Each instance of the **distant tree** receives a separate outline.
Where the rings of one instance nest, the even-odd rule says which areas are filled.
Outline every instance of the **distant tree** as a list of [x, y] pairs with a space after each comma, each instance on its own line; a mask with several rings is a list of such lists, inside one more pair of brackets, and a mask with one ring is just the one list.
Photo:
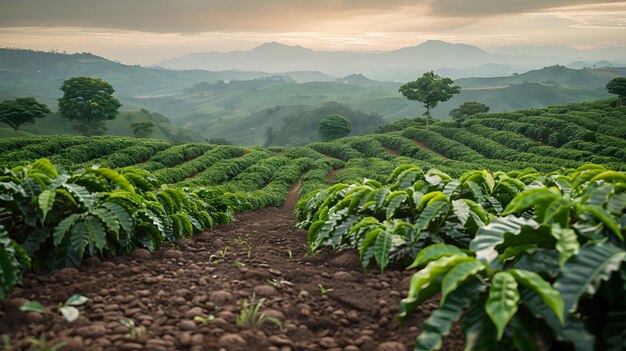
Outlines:
[[22, 125], [27, 123], [34, 124], [36, 119], [44, 117], [51, 112], [45, 104], [39, 103], [34, 97], [26, 97], [22, 98], [18, 98], [14, 100], [6, 100], [0, 103], [0, 122], [7, 124], [15, 131], [16, 135], [18, 135], [18, 130]]
[[110, 84], [98, 78], [82, 77], [75, 77], [64, 81], [61, 89], [65, 95], [58, 99], [59, 110], [64, 117], [77, 122], [73, 127], [82, 134], [87, 136], [91, 141], [91, 136], [103, 134], [106, 129], [103, 121], [115, 119], [121, 104], [118, 99], [113, 96], [114, 90]]
[[609, 93], [618, 95], [620, 102], [623, 106], [626, 102], [626, 77], [616, 77], [611, 80], [607, 83], [606, 88]]
[[347, 136], [352, 130], [351, 124], [349, 120], [342, 116], [338, 115], [329, 115], [322, 119], [319, 126], [318, 132], [321, 138], [325, 141], [333, 140], [339, 138]]
[[449, 115], [455, 120], [459, 120], [466, 117], [480, 113], [488, 112], [490, 108], [486, 105], [482, 103], [474, 101], [470, 101], [464, 103], [457, 108], [450, 111]]
[[133, 131], [134, 136], [138, 138], [147, 138], [152, 135], [154, 126], [155, 125], [151, 122], [135, 122], [130, 125]]
[[436, 107], [438, 103], [447, 101], [454, 95], [460, 93], [461, 89], [459, 86], [453, 86], [453, 80], [446, 77], [441, 77], [431, 71], [424, 73], [421, 77], [414, 81], [408, 82], [400, 87], [399, 90], [407, 99], [421, 102], [426, 110], [424, 116], [426, 119], [426, 128], [428, 129], [430, 114], [430, 110]]
[[209, 144], [222, 145], [233, 145], [233, 143], [222, 137], [217, 137], [219, 138], [212, 138], [207, 140], [207, 141]]

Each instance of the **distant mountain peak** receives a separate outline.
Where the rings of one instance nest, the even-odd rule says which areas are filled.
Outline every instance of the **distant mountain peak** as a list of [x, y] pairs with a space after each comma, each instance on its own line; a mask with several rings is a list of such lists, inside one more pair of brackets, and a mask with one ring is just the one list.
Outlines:
[[281, 43], [273, 41], [271, 42], [264, 43], [258, 46], [251, 50], [252, 51], [265, 51], [286, 50], [298, 50], [313, 51], [311, 50], [303, 47], [299, 45], [288, 45]]

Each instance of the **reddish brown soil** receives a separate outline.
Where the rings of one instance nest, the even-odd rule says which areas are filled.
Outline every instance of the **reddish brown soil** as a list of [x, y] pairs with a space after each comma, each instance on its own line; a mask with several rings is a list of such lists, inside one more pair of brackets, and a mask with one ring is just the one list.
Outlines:
[[384, 146], [384, 150], [388, 153], [394, 156], [400, 156], [400, 154], [396, 151], [392, 149], [385, 147]]
[[[327, 249], [314, 256], [307, 256], [306, 232], [294, 229], [293, 209], [299, 184], [295, 184], [284, 208], [270, 208], [238, 215], [236, 221], [178, 243], [178, 248], [166, 247], [152, 254], [138, 249], [132, 255], [105, 260], [89, 259], [79, 270], [66, 269], [56, 273], [27, 274], [23, 282], [0, 306], [0, 334], [8, 334], [14, 350], [27, 350], [29, 338], [45, 335], [49, 345], [61, 342], [68, 343], [62, 350], [271, 350], [277, 351], [300, 350], [411, 350], [423, 320], [437, 303], [431, 302], [410, 316], [404, 329], [399, 329], [394, 319], [401, 298], [406, 294], [410, 273], [391, 268], [381, 275], [372, 269], [365, 273], [361, 271], [355, 251], [333, 252]], [[265, 299], [262, 311], [281, 320], [282, 329], [268, 322], [256, 331], [236, 324], [236, 318], [241, 309], [241, 300], [254, 294]], [[90, 300], [79, 308], [82, 316], [73, 323], [66, 322], [56, 311], [56, 305], [76, 293], [86, 296]], [[43, 315], [21, 312], [16, 308], [27, 299], [38, 300], [47, 307]], [[444, 342], [442, 350], [461, 350], [462, 346], [460, 334], [456, 329]], [[195, 316], [215, 315], [216, 319], [205, 324], [193, 320]], [[136, 326], [133, 332], [120, 321], [134, 321]], [[225, 252], [225, 257], [211, 257], [221, 250]], [[320, 285], [329, 290], [322, 295]]]
[[442, 157], [446, 159], [450, 159], [446, 156], [438, 152], [429, 146], [420, 141], [412, 139], [409, 139], [410, 141], [419, 146], [425, 149]]
[[337, 169], [333, 169], [330, 173], [329, 172], [327, 176], [328, 182], [328, 184], [332, 184], [332, 182], [337, 175], [346, 168], [339, 168]]

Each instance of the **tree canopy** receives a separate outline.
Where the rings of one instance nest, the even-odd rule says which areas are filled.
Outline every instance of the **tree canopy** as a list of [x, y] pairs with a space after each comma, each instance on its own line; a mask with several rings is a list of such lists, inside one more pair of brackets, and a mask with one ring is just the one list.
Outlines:
[[454, 119], [461, 119], [475, 114], [488, 112], [490, 108], [486, 105], [482, 103], [474, 101], [469, 101], [464, 103], [457, 108], [450, 111], [449, 115]]
[[618, 95], [620, 100], [620, 102], [622, 105], [625, 103], [626, 97], [626, 78], [624, 77], [616, 77], [611, 80], [607, 83], [606, 88], [607, 89], [609, 93]]
[[338, 115], [329, 115], [322, 119], [319, 126], [318, 132], [321, 138], [325, 141], [333, 140], [339, 138], [347, 136], [352, 130], [351, 124], [349, 120], [342, 116]]
[[400, 87], [399, 90], [407, 99], [421, 102], [426, 110], [424, 114], [426, 118], [426, 123], [427, 129], [430, 116], [430, 110], [436, 107], [439, 102], [444, 102], [448, 100], [454, 95], [460, 93], [461, 87], [452, 85], [454, 83], [452, 79], [434, 74], [434, 71], [424, 73], [421, 77], [414, 81], [408, 82]]
[[78, 122], [72, 126], [82, 134], [88, 136], [103, 134], [106, 129], [103, 121], [116, 119], [121, 102], [112, 95], [115, 91], [111, 85], [105, 81], [97, 78], [85, 77], [75, 77], [64, 81], [61, 89], [64, 94], [58, 101], [60, 114], [68, 119]]
[[10, 126], [15, 132], [17, 134], [19, 129], [23, 124], [30, 123], [35, 123], [35, 119], [42, 118], [51, 113], [51, 112], [45, 104], [40, 103], [33, 97], [24, 97], [22, 98], [18, 98], [14, 100], [6, 100], [0, 103], [0, 122], [4, 123]]
[[129, 125], [132, 129], [134, 136], [138, 138], [148, 138], [153, 133], [154, 123], [150, 122], [136, 122]]

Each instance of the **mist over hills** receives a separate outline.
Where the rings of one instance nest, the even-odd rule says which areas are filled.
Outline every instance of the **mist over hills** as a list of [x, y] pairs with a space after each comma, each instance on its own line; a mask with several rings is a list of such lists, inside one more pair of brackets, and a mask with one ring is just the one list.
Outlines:
[[[8, 49], [0, 49], [0, 100], [11, 99], [22, 96], [33, 96], [45, 103], [53, 110], [57, 109], [56, 99], [61, 96], [60, 87], [64, 79], [77, 76], [94, 76], [108, 81], [116, 90], [115, 94], [123, 104], [122, 110], [139, 110], [143, 108], [168, 117], [171, 121], [171, 126], [191, 130], [205, 138], [223, 137], [241, 145], [253, 145], [266, 144], [268, 137], [268, 128], [273, 128], [275, 142], [283, 142], [277, 134], [287, 130], [289, 134], [298, 135], [293, 126], [307, 124], [296, 121], [319, 119], [325, 113], [342, 113], [354, 116], [366, 127], [355, 129], [355, 133], [366, 133], [379, 124], [423, 115], [422, 104], [406, 100], [397, 90], [404, 81], [416, 79], [421, 73], [414, 71], [402, 82], [380, 81], [360, 70], [356, 61], [349, 74], [335, 76], [313, 70], [291, 70], [300, 67], [297, 59], [279, 72], [228, 70], [221, 71], [181, 70], [126, 65], [87, 53], [74, 54]], [[439, 119], [449, 119], [448, 112], [466, 101], [478, 101], [489, 105], [492, 112], [507, 111], [607, 98], [606, 83], [615, 76], [626, 76], [626, 67], [608, 67], [574, 69], [555, 65], [517, 74], [500, 73], [497, 77], [477, 73], [481, 70], [493, 72], [506, 72], [512, 67], [502, 64], [487, 64], [474, 68], [454, 70], [458, 76], [473, 77], [456, 79], [456, 83], [462, 87], [462, 92], [432, 111], [432, 116]], [[471, 46], [429, 42], [431, 50], [441, 47], [445, 55], [463, 59], [487, 57], [491, 54]], [[424, 47], [404, 49], [384, 54], [400, 62], [407, 52], [419, 51]], [[268, 60], [276, 46], [289, 52], [294, 48], [269, 43], [259, 50], [266, 53]], [[45, 126], [36, 125], [26, 131], [36, 134], [46, 130]], [[295, 48], [307, 55], [314, 51], [303, 48]], [[313, 140], [315, 133], [298, 137]], [[453, 56], [460, 51], [467, 52], [467, 56]]]
[[418, 73], [433, 70], [445, 73], [453, 78], [476, 75], [481, 76], [490, 76], [507, 75], [557, 64], [566, 65], [574, 61], [606, 60], [615, 65], [626, 65], [626, 48], [609, 48], [582, 50], [566, 47], [505, 46], [484, 50], [472, 45], [462, 44], [454, 44], [436, 40], [430, 40], [415, 46], [379, 53], [337, 52], [317, 51], [298, 46], [290, 46], [275, 42], [267, 43], [246, 51], [195, 53], [159, 62], [157, 66], [175, 69], [192, 69], [225, 70], [232, 69], [274, 72], [289, 70], [314, 70], [337, 76], [343, 76], [359, 72], [376, 80], [405, 81], [411, 79]]

